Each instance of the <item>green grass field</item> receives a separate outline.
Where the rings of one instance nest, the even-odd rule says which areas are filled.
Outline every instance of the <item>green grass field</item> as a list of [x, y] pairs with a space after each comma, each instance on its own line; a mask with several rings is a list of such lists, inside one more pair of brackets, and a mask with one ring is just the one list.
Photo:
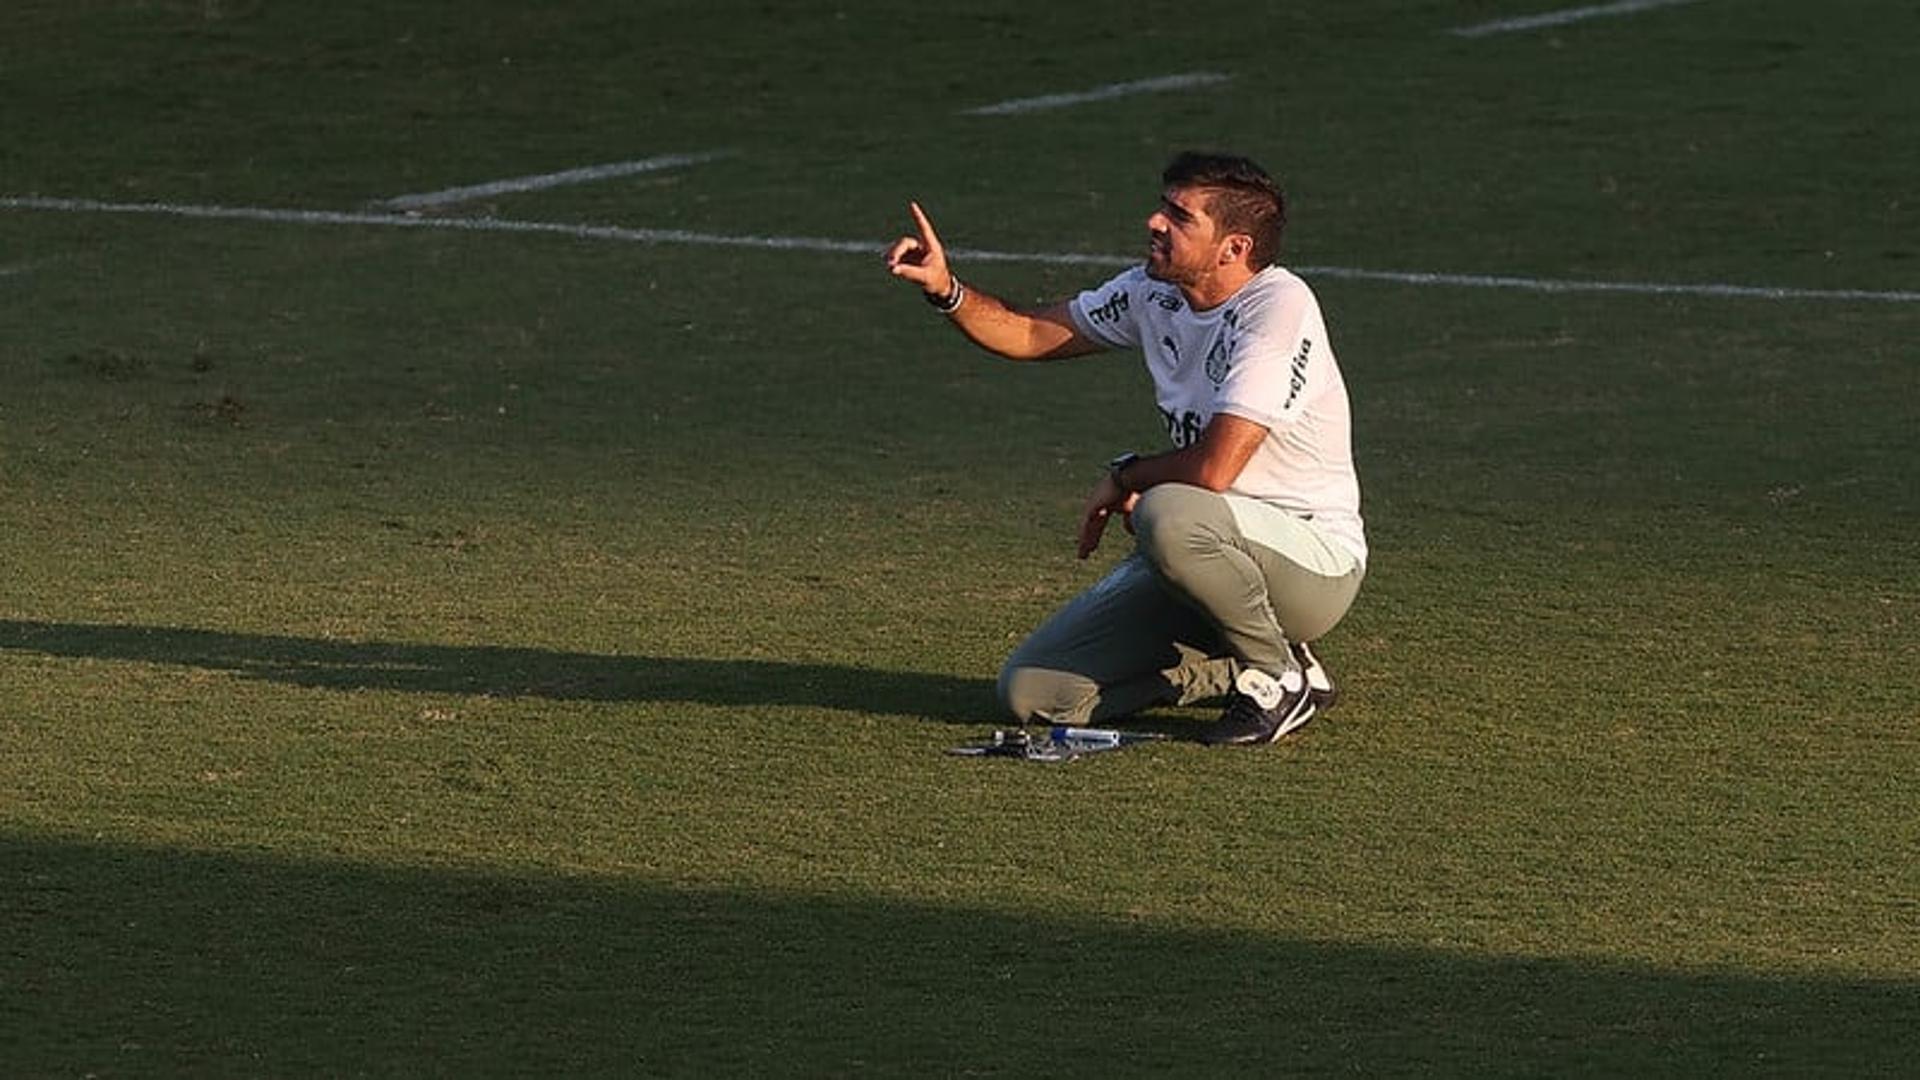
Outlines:
[[[0, 605], [0, 1073], [8, 1076], [791, 1075], [1902, 1075], [1920, 1055], [1920, 301], [1920, 17], [1911, 4], [1712, 0], [1479, 39], [1447, 31], [1555, 5], [1324, 0], [1241, 12], [1087, 4], [397, 3], [242, 0], [15, 0], [0, 39]], [[1100, 257], [1138, 253], [1164, 159], [1185, 146], [1231, 146], [1267, 163], [1294, 200], [1287, 261], [1311, 268], [1351, 390], [1374, 563], [1359, 604], [1324, 646], [1345, 700], [1297, 737], [1255, 752], [1172, 742], [1052, 767], [945, 755], [998, 725], [991, 680], [1012, 644], [1125, 550], [1072, 559], [1076, 510], [1107, 456], [1160, 438], [1144, 375], [1127, 355], [1028, 368], [976, 355], [878, 262], [919, 198], [955, 248]], [[713, 153], [710, 163], [462, 202], [427, 214], [761, 238], [748, 246], [52, 208], [38, 199], [373, 214], [391, 197], [674, 153]], [[1345, 270], [1877, 293], [1848, 299], [1420, 285]], [[1060, 296], [1106, 277], [1106, 266], [955, 258], [965, 277], [1013, 299]], [[1232, 82], [998, 117], [961, 112], [995, 102], [1196, 71]], [[1181, 736], [1212, 716], [1197, 707], [1140, 719]], [[871, 252], [774, 246], [779, 237], [858, 241]]]

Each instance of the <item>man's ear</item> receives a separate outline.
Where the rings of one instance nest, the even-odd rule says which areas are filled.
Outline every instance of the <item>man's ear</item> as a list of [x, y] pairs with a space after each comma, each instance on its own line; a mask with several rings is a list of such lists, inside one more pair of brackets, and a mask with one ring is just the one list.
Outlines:
[[1231, 234], [1221, 250], [1221, 264], [1225, 265], [1244, 260], [1249, 256], [1252, 245], [1252, 238], [1245, 234]]

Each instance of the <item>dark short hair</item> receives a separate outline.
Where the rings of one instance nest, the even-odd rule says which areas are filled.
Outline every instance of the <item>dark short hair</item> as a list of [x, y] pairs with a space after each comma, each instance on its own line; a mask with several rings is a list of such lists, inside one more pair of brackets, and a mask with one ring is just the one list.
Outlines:
[[1258, 270], [1276, 262], [1286, 218], [1285, 198], [1270, 175], [1254, 161], [1242, 156], [1186, 150], [1175, 157], [1163, 171], [1162, 186], [1203, 189], [1207, 194], [1207, 211], [1223, 233], [1244, 233], [1253, 239], [1250, 264]]

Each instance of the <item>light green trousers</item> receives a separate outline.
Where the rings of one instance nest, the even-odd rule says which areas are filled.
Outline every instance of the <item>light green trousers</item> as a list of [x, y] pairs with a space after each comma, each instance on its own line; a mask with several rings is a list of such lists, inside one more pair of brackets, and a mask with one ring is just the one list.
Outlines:
[[1226, 694], [1242, 665], [1279, 675], [1297, 666], [1288, 641], [1313, 641], [1332, 628], [1349, 609], [1365, 573], [1358, 560], [1305, 521], [1272, 508], [1189, 485], [1158, 485], [1142, 495], [1132, 516], [1137, 548], [1101, 580], [1050, 617], [1013, 652], [1000, 673], [997, 688], [1001, 702], [1021, 723], [1096, 724], [1161, 704], [1181, 704]]

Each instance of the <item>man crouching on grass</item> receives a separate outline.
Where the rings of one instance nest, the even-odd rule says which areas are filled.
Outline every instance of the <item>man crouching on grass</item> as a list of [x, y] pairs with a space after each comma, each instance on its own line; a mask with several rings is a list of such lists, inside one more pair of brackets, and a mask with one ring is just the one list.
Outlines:
[[1227, 696], [1225, 712], [1201, 737], [1212, 744], [1262, 744], [1296, 730], [1333, 701], [1333, 685], [1308, 646], [1342, 619], [1360, 588], [1367, 556], [1346, 391], [1316, 299], [1304, 281], [1275, 263], [1285, 219], [1285, 200], [1268, 174], [1246, 158], [1188, 152], [1177, 156], [1163, 173], [1160, 203], [1147, 219], [1147, 260], [1075, 298], [1029, 307], [1011, 305], [955, 278], [933, 224], [917, 204], [910, 205], [916, 231], [895, 241], [886, 256], [891, 273], [921, 287], [927, 300], [975, 344], [1011, 360], [1050, 360], [1123, 347], [1142, 350], [1173, 449], [1114, 457], [1087, 501], [1079, 527], [1078, 556], [1095, 551], [1113, 514], [1128, 518], [1137, 547], [1103, 579], [1054, 614], [1013, 652], [997, 680], [1001, 701], [1020, 721], [1083, 725], [1124, 717], [1151, 706]]

